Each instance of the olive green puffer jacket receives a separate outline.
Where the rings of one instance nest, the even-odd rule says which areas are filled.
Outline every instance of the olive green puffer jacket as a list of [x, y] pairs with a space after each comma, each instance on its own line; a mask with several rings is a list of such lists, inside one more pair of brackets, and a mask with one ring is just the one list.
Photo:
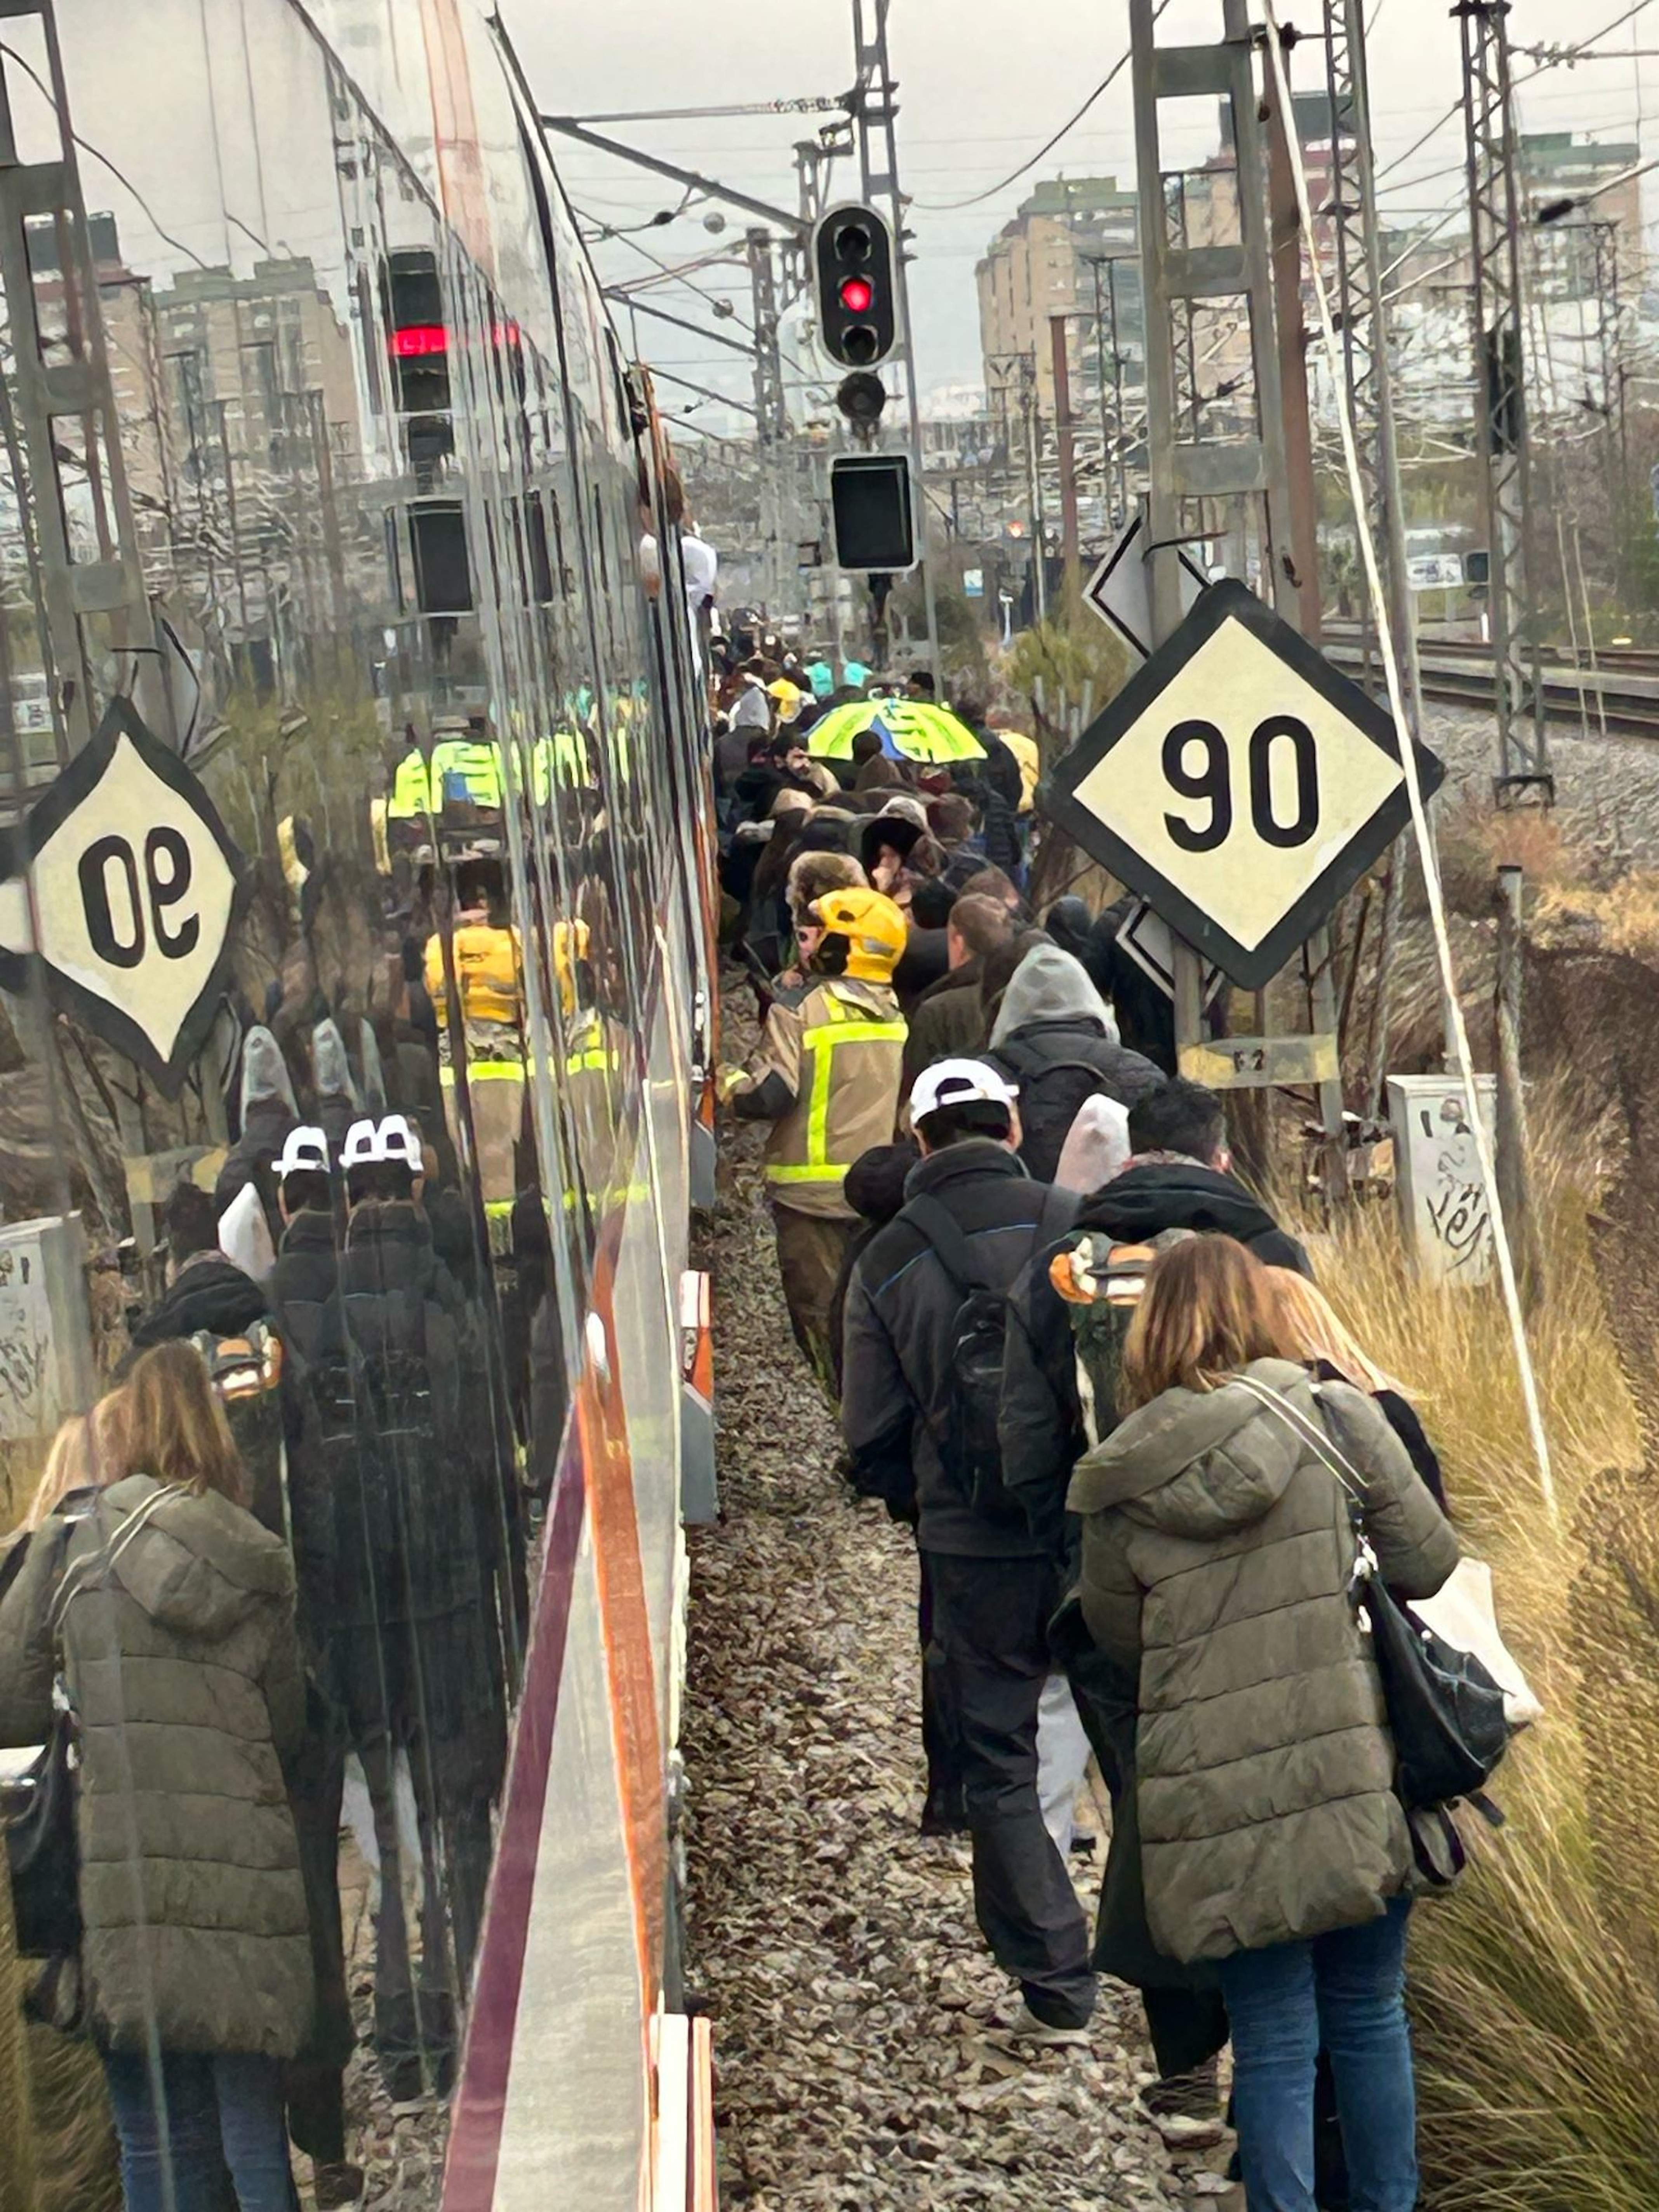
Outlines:
[[309, 2024], [313, 2000], [311, 1950], [297, 1843], [278, 1753], [296, 1746], [304, 1722], [304, 1693], [294, 1624], [294, 1571], [286, 1547], [246, 1512], [216, 1494], [167, 1493], [142, 1474], [116, 1483], [77, 1516], [54, 1515], [37, 1530], [0, 1607], [0, 1744], [41, 1741], [50, 1724], [55, 1617], [60, 1617], [65, 1678], [80, 1725], [78, 1817], [83, 1939], [81, 1964], [90, 2025], [100, 2044], [142, 2048], [153, 2032], [166, 2051], [289, 2057], [298, 2051]]
[[[1138, 1803], [1148, 1918], [1158, 1948], [1183, 1961], [1213, 1959], [1365, 1923], [1408, 1884], [1413, 1860], [1405, 1816], [1392, 1788], [1394, 1759], [1379, 1678], [1347, 1593], [1355, 1548], [1346, 1501], [1331, 1471], [1283, 1419], [1235, 1382], [1207, 1394], [1174, 1389], [1127, 1418], [1076, 1467], [1067, 1505], [1084, 1517], [1081, 1605], [1097, 1644], [1139, 1675]], [[1406, 1597], [1432, 1595], [1457, 1564], [1456, 1538], [1376, 1406], [1345, 1384], [1314, 1385], [1302, 1367], [1265, 1359], [1248, 1370], [1316, 1421], [1324, 1405], [1334, 1441], [1364, 1484], [1365, 1527], [1386, 1582]]]

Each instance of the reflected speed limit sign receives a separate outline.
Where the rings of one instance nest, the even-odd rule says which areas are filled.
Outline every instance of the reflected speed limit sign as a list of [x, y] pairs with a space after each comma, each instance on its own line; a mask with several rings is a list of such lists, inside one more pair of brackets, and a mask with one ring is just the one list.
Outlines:
[[[1089, 728], [1056, 769], [1046, 811], [1086, 851], [1148, 902], [1177, 933], [1244, 988], [1262, 988], [1410, 819], [1400, 742], [1392, 720], [1242, 584], [1230, 580], [1207, 588], [1182, 624]], [[1425, 793], [1437, 788], [1445, 771], [1436, 757], [1418, 745], [1416, 759]]]
[[63, 771], [12, 836], [0, 881], [0, 984], [15, 992], [27, 987], [31, 962], [37, 959], [52, 998], [174, 1095], [206, 1038], [228, 981], [232, 929], [246, 899], [241, 857], [195, 774], [147, 728], [128, 701], [112, 701], [94, 739]]

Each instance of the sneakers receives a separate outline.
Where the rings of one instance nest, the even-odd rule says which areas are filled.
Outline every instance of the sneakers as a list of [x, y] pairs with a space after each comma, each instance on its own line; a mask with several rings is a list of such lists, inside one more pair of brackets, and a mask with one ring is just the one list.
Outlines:
[[1089, 2047], [1091, 2040], [1088, 2026], [1065, 2027], [1045, 2022], [1032, 2012], [1029, 2005], [1024, 2002], [1006, 2031], [1019, 2041], [1040, 2047]]

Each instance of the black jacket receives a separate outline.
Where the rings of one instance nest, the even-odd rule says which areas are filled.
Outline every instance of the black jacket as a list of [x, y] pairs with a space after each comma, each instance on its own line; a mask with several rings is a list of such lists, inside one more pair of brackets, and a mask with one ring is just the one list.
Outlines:
[[270, 1287], [283, 1336], [310, 1366], [343, 1357], [343, 1319], [338, 1291], [339, 1259], [334, 1217], [330, 1210], [307, 1209], [296, 1213], [285, 1227]]
[[[874, 1237], [854, 1268], [845, 1306], [842, 1428], [861, 1486], [893, 1498], [902, 1497], [913, 1480], [919, 1515], [918, 1540], [923, 1549], [983, 1557], [1040, 1557], [1045, 1547], [1036, 1536], [977, 1514], [943, 1467], [931, 1421], [944, 1426], [954, 1376], [952, 1352], [960, 1297], [926, 1240], [902, 1215]], [[988, 1140], [969, 1140], [921, 1160], [906, 1180], [907, 1198], [927, 1193], [949, 1209], [967, 1237], [988, 1285], [1009, 1286], [1027, 1266], [1037, 1239], [1051, 1243], [1070, 1222], [1076, 1200], [1030, 1180], [1014, 1154]]]
[[[1057, 1238], [1034, 1258], [1010, 1299], [1000, 1434], [1006, 1486], [1020, 1497], [1032, 1527], [1058, 1550], [1063, 1537], [1065, 1495], [1076, 1460], [1088, 1446], [1079, 1400], [1071, 1318], [1048, 1273]], [[1171, 1227], [1232, 1236], [1268, 1265], [1291, 1267], [1311, 1278], [1312, 1270], [1303, 1246], [1278, 1226], [1258, 1200], [1234, 1178], [1191, 1161], [1130, 1166], [1080, 1204], [1073, 1225], [1076, 1231], [1095, 1230], [1120, 1243], [1142, 1243]], [[1113, 1424], [1111, 1408], [1097, 1409], [1103, 1432]]]
[[[241, 1134], [228, 1153], [216, 1183], [214, 1196], [216, 1211], [221, 1217], [249, 1181], [258, 1183], [270, 1218], [273, 1166], [289, 1133], [299, 1123], [284, 1099], [266, 1096], [246, 1104]], [[279, 1222], [273, 1222], [273, 1233], [281, 1227]]]
[[481, 1544], [489, 1534], [483, 1480], [489, 1454], [489, 1422], [468, 1380], [481, 1364], [466, 1334], [461, 1294], [434, 1253], [428, 1224], [411, 1204], [362, 1204], [350, 1217], [339, 1262], [340, 1308], [350, 1365], [351, 1431], [343, 1448], [335, 1485], [340, 1625], [380, 1627], [431, 1619], [478, 1602]]
[[135, 1352], [204, 1332], [217, 1337], [239, 1335], [258, 1321], [269, 1316], [270, 1307], [264, 1290], [240, 1268], [216, 1253], [204, 1253], [191, 1258], [156, 1304], [132, 1329], [131, 1340]]
[[1127, 1107], [1164, 1079], [1158, 1067], [1140, 1054], [1113, 1041], [1098, 1018], [1085, 1017], [1029, 1024], [1000, 1038], [988, 1056], [1000, 1064], [1020, 1089], [1021, 1156], [1033, 1177], [1052, 1181], [1073, 1120], [1087, 1097], [1103, 1094]]
[[831, 1364], [837, 1401], [841, 1395], [846, 1299], [853, 1273], [865, 1249], [903, 1206], [907, 1178], [921, 1158], [917, 1139], [908, 1136], [892, 1143], [872, 1147], [849, 1166], [843, 1185], [843, 1195], [860, 1218], [860, 1224], [847, 1249], [831, 1301], [829, 1321]]

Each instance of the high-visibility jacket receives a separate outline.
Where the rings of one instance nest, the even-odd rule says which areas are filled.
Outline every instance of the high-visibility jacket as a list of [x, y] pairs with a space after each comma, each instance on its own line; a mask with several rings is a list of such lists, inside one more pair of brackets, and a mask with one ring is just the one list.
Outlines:
[[552, 797], [556, 784], [570, 790], [590, 785], [592, 780], [585, 743], [580, 734], [562, 727], [550, 737], [537, 738], [532, 750], [532, 799], [537, 806], [545, 806]]
[[869, 1148], [892, 1141], [898, 1109], [906, 1025], [890, 987], [841, 976], [819, 982], [794, 1008], [774, 1002], [759, 1048], [730, 1097], [739, 1115], [772, 1120], [764, 1157], [764, 1174], [773, 1201], [794, 1211], [818, 1216], [855, 1217], [842, 1190], [847, 1169]]
[[[461, 925], [453, 933], [453, 957], [457, 984], [464, 1022], [518, 1025], [521, 1018], [522, 952], [517, 931], [480, 922]], [[441, 939], [435, 934], [428, 940], [425, 954], [425, 981], [441, 1030], [447, 1028], [448, 1007]]]
[[497, 747], [490, 741], [459, 738], [442, 739], [432, 750], [431, 781], [435, 812], [452, 795], [452, 784], [459, 780], [473, 805], [494, 810], [502, 805], [502, 764]]
[[413, 747], [399, 760], [386, 812], [390, 819], [418, 819], [424, 817], [428, 810], [430, 787], [428, 764], [419, 747]]

